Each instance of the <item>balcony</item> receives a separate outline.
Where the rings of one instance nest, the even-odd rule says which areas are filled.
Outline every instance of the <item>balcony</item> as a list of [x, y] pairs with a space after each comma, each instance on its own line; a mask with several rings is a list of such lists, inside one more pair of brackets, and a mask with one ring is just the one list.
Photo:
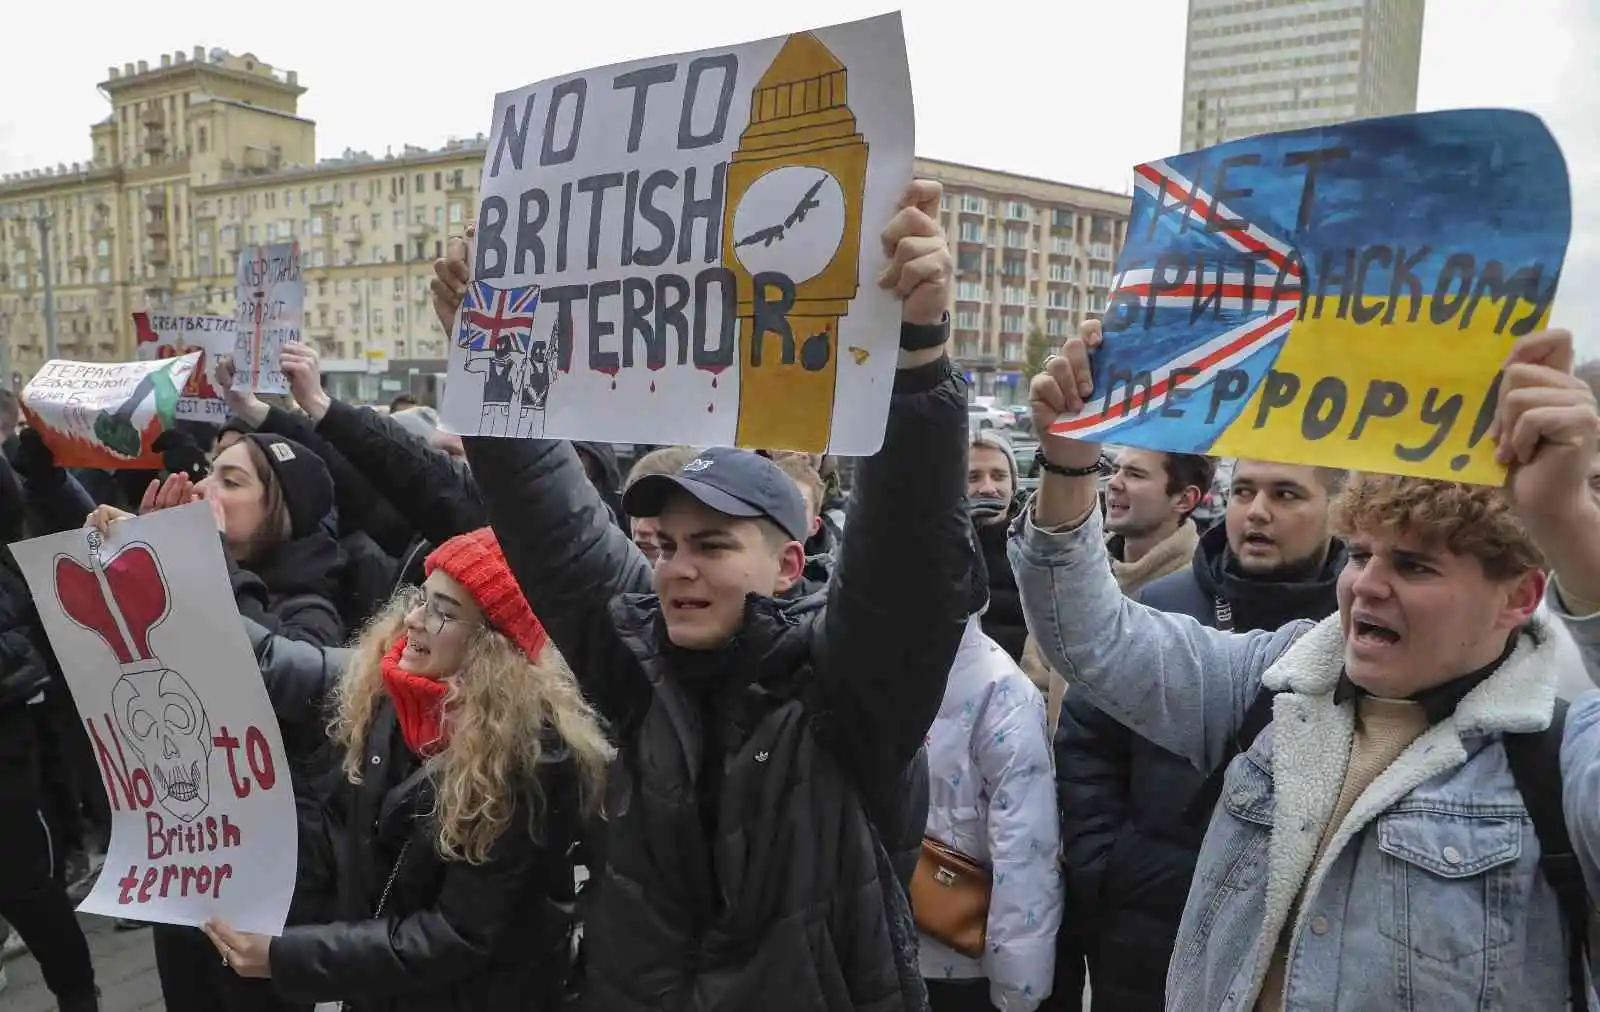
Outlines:
[[164, 211], [166, 204], [165, 191], [158, 188], [147, 191], [144, 198], [145, 207], [149, 210], [154, 211]]
[[406, 235], [412, 239], [424, 239], [432, 235], [436, 232], [436, 226], [427, 222], [416, 222], [414, 221], [406, 226]]
[[90, 235], [96, 239], [112, 237], [113, 233], [110, 216], [97, 214], [91, 219], [90, 228]]
[[1110, 242], [1095, 242], [1090, 244], [1089, 249], [1089, 258], [1093, 260], [1104, 261], [1114, 261], [1114, 254]]
[[85, 255], [81, 253], [73, 256], [68, 263], [72, 268], [80, 271], [89, 269], [89, 258]]
[[147, 223], [145, 229], [145, 234], [152, 239], [159, 239], [164, 241], [168, 233], [167, 223], [165, 217], [164, 216], [154, 218]]
[[153, 129], [160, 129], [164, 124], [165, 120], [163, 112], [159, 106], [148, 103], [141, 111], [140, 122], [144, 125]]
[[145, 256], [146, 262], [153, 266], [164, 267], [169, 263], [169, 249], [164, 237], [157, 239], [153, 237], [151, 245], [146, 249]]
[[148, 154], [153, 156], [162, 154], [166, 150], [167, 140], [165, 133], [159, 129], [151, 129], [146, 131], [143, 146], [143, 150]]

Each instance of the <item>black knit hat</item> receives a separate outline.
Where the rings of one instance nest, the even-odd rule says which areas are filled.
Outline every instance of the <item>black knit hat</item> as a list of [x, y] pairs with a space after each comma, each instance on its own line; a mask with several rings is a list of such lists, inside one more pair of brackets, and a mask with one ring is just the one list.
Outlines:
[[251, 432], [245, 434], [262, 452], [277, 479], [290, 519], [290, 539], [303, 538], [317, 531], [322, 521], [335, 506], [335, 489], [329, 470], [320, 457], [300, 443], [275, 434]]

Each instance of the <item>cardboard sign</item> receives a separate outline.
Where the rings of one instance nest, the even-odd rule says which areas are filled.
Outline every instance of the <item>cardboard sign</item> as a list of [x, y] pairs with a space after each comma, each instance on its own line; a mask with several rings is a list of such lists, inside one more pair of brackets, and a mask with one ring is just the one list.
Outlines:
[[201, 354], [198, 365], [190, 375], [176, 406], [175, 417], [184, 420], [195, 420], [220, 424], [227, 420], [228, 409], [219, 386], [216, 369], [221, 361], [234, 354], [236, 321], [233, 317], [135, 312], [133, 316], [137, 340], [136, 353], [140, 361], [159, 360], [196, 352]]
[[898, 346], [900, 303], [874, 282], [885, 262], [879, 238], [911, 176], [914, 115], [900, 16], [888, 16], [740, 45], [623, 64], [551, 79], [496, 96], [480, 189], [472, 283], [456, 322], [442, 417], [446, 426], [459, 433], [729, 445], [867, 455], [881, 445]]
[[1462, 110], [1356, 121], [1317, 129], [1261, 136], [1138, 166], [1132, 215], [1103, 325], [1106, 340], [1093, 361], [1095, 392], [1086, 410], [1051, 426], [1058, 434], [1134, 446], [1498, 484], [1505, 477], [1485, 436], [1495, 408], [1499, 367], [1517, 337], [1547, 325], [1571, 229], [1567, 168], [1553, 138], [1537, 116], [1508, 110]]
[[301, 341], [305, 289], [301, 273], [300, 249], [297, 241], [263, 246], [248, 246], [239, 256], [235, 287], [236, 305], [235, 354], [236, 373], [235, 388], [263, 394], [288, 394], [288, 382], [279, 369], [279, 357], [285, 343]]
[[20, 398], [30, 426], [38, 430], [60, 467], [161, 469], [163, 457], [151, 447], [156, 438], [173, 427], [181, 394], [198, 365], [201, 353], [195, 352], [174, 358], [128, 363], [105, 364], [57, 360], [48, 361], [26, 386]]
[[289, 768], [275, 717], [237, 612], [209, 505], [198, 503], [114, 523], [107, 538], [89, 530], [75, 530], [12, 545], [98, 761], [112, 816], [112, 835], [103, 871], [81, 912], [190, 926], [216, 915], [242, 930], [277, 935], [286, 918], [297, 871], [297, 827]]

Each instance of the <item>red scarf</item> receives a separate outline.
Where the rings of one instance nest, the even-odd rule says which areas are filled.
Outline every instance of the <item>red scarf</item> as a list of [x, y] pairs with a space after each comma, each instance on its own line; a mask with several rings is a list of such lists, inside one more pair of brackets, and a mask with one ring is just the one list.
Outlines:
[[384, 685], [393, 703], [404, 740], [414, 755], [425, 758], [444, 748], [445, 742], [442, 724], [443, 702], [449, 687], [440, 680], [402, 671], [398, 666], [407, 638], [402, 634], [382, 660], [381, 669]]

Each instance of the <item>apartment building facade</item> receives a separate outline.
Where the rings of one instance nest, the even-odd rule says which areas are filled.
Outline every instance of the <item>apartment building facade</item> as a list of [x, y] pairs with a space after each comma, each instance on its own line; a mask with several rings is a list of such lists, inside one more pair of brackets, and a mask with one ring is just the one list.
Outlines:
[[[403, 389], [435, 396], [447, 353], [428, 300], [433, 261], [472, 218], [485, 142], [481, 134], [431, 151], [409, 146], [378, 156], [348, 150], [338, 158], [315, 160], [315, 125], [296, 114], [302, 88], [294, 72], [277, 70], [254, 56], [200, 48], [110, 70], [101, 87], [112, 103], [111, 114], [91, 128], [92, 161], [6, 176], [0, 187], [0, 382], [24, 382], [46, 359], [45, 246], [53, 285], [58, 357], [105, 361], [134, 357], [133, 312], [144, 309], [231, 315], [236, 255], [248, 244], [296, 240], [301, 244], [306, 291], [304, 335], [322, 354], [331, 384], [341, 396], [383, 401]], [[1088, 314], [1103, 311], [1128, 215], [1129, 197], [942, 161], [917, 159], [917, 172], [946, 183], [942, 218], [958, 262], [951, 309], [956, 355], [980, 392], [1006, 398], [1025, 390], [1026, 340], [1033, 330], [1059, 341]]]
[[1182, 150], [1188, 151], [1260, 133], [1305, 128], [1358, 118], [1415, 112], [1425, 0], [1189, 0], [1181, 139]]

